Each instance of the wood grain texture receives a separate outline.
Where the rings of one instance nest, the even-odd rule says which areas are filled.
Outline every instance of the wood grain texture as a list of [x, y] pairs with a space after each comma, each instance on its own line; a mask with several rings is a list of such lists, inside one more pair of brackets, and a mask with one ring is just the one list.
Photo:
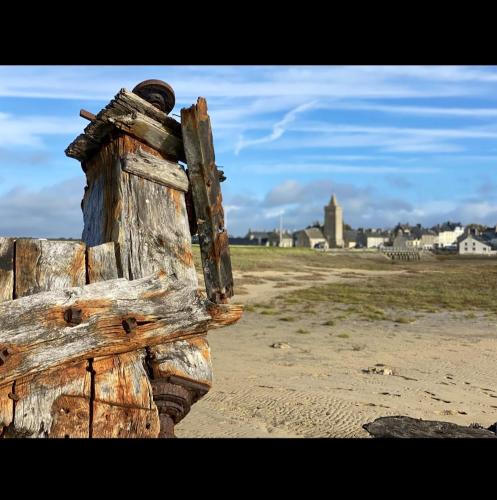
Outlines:
[[[86, 166], [88, 188], [83, 203], [84, 225], [83, 240], [91, 246], [110, 241], [116, 242], [122, 275], [130, 279], [140, 278], [161, 270], [174, 274], [188, 284], [198, 288], [198, 283], [194, 265], [183, 193], [122, 171], [121, 158], [134, 154], [164, 162], [164, 156], [137, 139], [124, 135], [118, 135], [99, 150]], [[145, 356], [144, 350], [135, 354], [138, 358], [128, 363], [120, 356], [105, 359], [95, 358], [93, 362], [95, 373], [95, 392], [107, 402], [156, 408], [152, 400], [149, 404], [150, 392], [149, 380], [143, 380], [144, 372], [142, 361]], [[107, 427], [94, 427], [92, 431], [94, 436], [101, 429], [108, 433]], [[151, 352], [160, 351], [160, 346], [152, 347]], [[134, 379], [133, 388], [124, 386]], [[89, 260], [92, 251], [89, 247]]]
[[93, 425], [93, 437], [106, 438], [154, 438], [158, 436], [160, 430], [160, 426], [157, 409], [142, 408], [135, 406], [127, 406], [96, 401], [94, 402]]
[[125, 155], [122, 159], [122, 169], [127, 172], [141, 177], [145, 179], [187, 193], [189, 184], [187, 174], [182, 170], [178, 164], [163, 160], [144, 152], [140, 149], [137, 153], [132, 153]]
[[15, 238], [10, 238], [0, 237], [0, 301], [9, 300], [13, 299], [14, 275], [14, 252]]
[[461, 426], [450, 422], [432, 421], [419, 419], [403, 416], [393, 416], [391, 417], [381, 417], [370, 423], [364, 424], [363, 428], [369, 432], [375, 438], [476, 438], [497, 438], [497, 434], [489, 429], [474, 427]]
[[85, 285], [86, 274], [85, 263], [85, 246], [80, 242], [20, 239], [16, 240], [16, 282], [15, 297], [21, 297], [49, 290], [61, 290], [68, 287]]
[[[37, 438], [46, 437], [89, 437], [89, 419], [80, 422], [81, 417], [75, 416], [79, 424], [75, 427], [67, 426], [57, 432], [52, 428], [55, 416], [62, 412], [75, 414], [81, 408], [74, 408], [70, 404], [73, 399], [69, 398], [63, 409], [58, 404], [63, 397], [74, 396], [83, 396], [90, 397], [91, 387], [91, 377], [87, 369], [87, 361], [81, 361], [74, 363], [70, 363], [62, 369], [55, 369], [40, 373], [33, 376], [19, 379], [16, 383], [16, 395], [19, 399], [16, 404], [14, 425], [17, 431], [21, 431], [27, 437]], [[89, 407], [84, 410], [89, 413]]]
[[116, 246], [114, 242], [109, 242], [96, 246], [87, 248], [87, 266], [89, 283], [93, 283], [115, 279], [122, 277], [122, 272], [119, 271], [116, 255]]
[[13, 394], [14, 388], [14, 384], [8, 384], [0, 387], [0, 436], [2, 436], [4, 429], [10, 425], [13, 420], [14, 412], [14, 402], [9, 395]]
[[[96, 115], [96, 120], [92, 122], [85, 128], [84, 133], [78, 136], [68, 147], [65, 152], [67, 156], [83, 161], [91, 159], [99, 150], [116, 128], [121, 129], [143, 140], [147, 143], [163, 152], [173, 161], [185, 160], [181, 134], [181, 128], [178, 122], [132, 92], [122, 89], [109, 104]], [[120, 117], [127, 117], [122, 121]]]
[[[91, 434], [93, 438], [121, 436], [126, 425], [129, 431], [142, 429], [135, 437], [152, 437], [149, 432], [158, 431], [160, 427], [158, 412], [153, 400], [152, 389], [144, 366], [145, 350], [135, 351], [114, 356], [95, 358], [92, 363], [94, 388], [92, 405], [93, 411], [93, 417], [91, 427]], [[116, 245], [113, 241], [94, 247], [88, 248], [88, 277], [90, 283], [94, 283], [114, 279], [121, 275], [116, 258]], [[132, 412], [126, 415], [130, 418], [138, 418], [137, 422], [123, 422], [119, 420], [123, 415], [115, 410], [116, 406], [121, 407], [147, 409], [145, 421], [142, 412]], [[113, 411], [98, 411], [97, 407], [109, 409]]]
[[[63, 290], [69, 287], [84, 285], [86, 280], [85, 246], [79, 242], [18, 239], [16, 243], [16, 295], [18, 299], [10, 304], [17, 304], [19, 298], [50, 290]], [[53, 406], [56, 399], [64, 395], [82, 396], [90, 394], [90, 376], [86, 369], [87, 362], [71, 363], [65, 370], [42, 373], [17, 379], [15, 385], [15, 392], [19, 400], [15, 402], [15, 412], [14, 427], [16, 431], [27, 437], [46, 437], [50, 435], [53, 421]], [[77, 433], [69, 432], [69, 436], [84, 437]]]
[[203, 271], [208, 299], [216, 303], [224, 303], [233, 295], [233, 280], [227, 230], [224, 226], [224, 215], [219, 178], [219, 173], [215, 164], [215, 158], [212, 133], [206, 100], [199, 97], [196, 105], [181, 110], [181, 121], [184, 145], [192, 194], [197, 221]]
[[160, 346], [154, 352], [154, 357], [150, 364], [153, 370], [154, 378], [163, 378], [174, 376], [204, 384], [210, 387], [212, 384], [212, 366], [210, 348], [207, 339], [202, 337], [192, 338], [193, 339], [182, 340]]
[[[14, 285], [14, 249], [15, 239], [0, 237], [0, 302], [13, 299]], [[11, 424], [13, 419], [14, 401], [8, 396], [14, 391], [14, 384], [10, 384], [0, 388], [0, 436], [2, 435], [4, 428]]]
[[131, 114], [106, 117], [106, 121], [114, 126], [118, 129], [142, 141], [170, 158], [174, 158], [180, 161], [185, 161], [183, 146], [182, 141], [174, 135], [160, 123], [140, 113], [133, 113]]
[[[199, 297], [197, 288], [190, 287], [173, 275], [158, 273], [150, 277], [131, 281], [122, 278], [59, 291], [44, 292], [12, 301], [0, 303], [0, 346], [8, 351], [8, 355], [0, 370], [0, 377], [5, 384], [22, 376], [35, 373], [69, 362], [93, 357], [132, 351], [148, 345], [152, 346], [197, 335], [219, 324], [226, 325], [239, 319], [239, 315], [231, 314], [229, 305], [213, 314], [209, 310], [212, 304]], [[73, 325], [67, 321], [67, 310], [77, 310], [81, 323]], [[126, 328], [126, 323], [131, 317], [133, 326]]]

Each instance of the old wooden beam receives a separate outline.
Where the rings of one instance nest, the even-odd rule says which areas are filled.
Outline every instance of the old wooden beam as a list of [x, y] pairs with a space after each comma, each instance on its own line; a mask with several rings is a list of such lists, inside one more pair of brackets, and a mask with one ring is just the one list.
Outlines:
[[108, 116], [101, 117], [104, 121], [113, 125], [118, 129], [131, 135], [141, 140], [161, 153], [170, 157], [174, 157], [181, 161], [185, 161], [185, 157], [183, 151], [183, 145], [181, 139], [172, 134], [162, 125], [158, 122], [140, 113], [112, 116], [109, 112]]
[[80, 112], [80, 117], [93, 122], [94, 121], [96, 121], [96, 116], [92, 113], [84, 109], [81, 109]]
[[491, 430], [480, 427], [471, 427], [463, 426], [448, 422], [423, 420], [404, 416], [394, 416], [390, 417], [381, 417], [370, 423], [363, 425], [363, 428], [369, 432], [374, 438], [496, 438], [497, 434]]
[[137, 153], [128, 153], [123, 157], [121, 162], [123, 171], [130, 173], [159, 184], [165, 186], [184, 192], [188, 191], [189, 182], [186, 174], [177, 163], [174, 163], [158, 158], [139, 149]]
[[227, 230], [224, 225], [224, 216], [218, 170], [216, 166], [210, 119], [207, 110], [207, 104], [204, 98], [199, 97], [196, 105], [181, 110], [181, 121], [184, 145], [188, 168], [188, 173], [192, 189], [192, 194], [197, 221], [203, 271], [208, 298], [215, 303], [222, 303], [227, 301], [229, 297], [233, 296], [233, 280]]
[[67, 156], [83, 161], [90, 159], [108, 139], [110, 133], [117, 128], [126, 131], [175, 160], [185, 161], [184, 151], [182, 142], [181, 127], [178, 122], [137, 95], [123, 88], [109, 104], [96, 115], [84, 130], [84, 134], [79, 135], [68, 147], [65, 152]]
[[[132, 351], [147, 346], [151, 346], [204, 333], [218, 323], [225, 325], [239, 319], [239, 315], [231, 314], [228, 307], [223, 313], [216, 311], [211, 314], [209, 310], [210, 303], [199, 296], [197, 288], [187, 286], [173, 275], [168, 276], [162, 271], [155, 275], [132, 281], [122, 278], [59, 291], [44, 292], [12, 301], [0, 302], [0, 349], [7, 354], [0, 367], [0, 379], [4, 385], [22, 376], [35, 373], [73, 361], [94, 357]], [[65, 316], [66, 311], [72, 308], [81, 311], [81, 323], [74, 325], [67, 322]], [[123, 322], [132, 318], [136, 321], [137, 327], [128, 333], [123, 326]]]

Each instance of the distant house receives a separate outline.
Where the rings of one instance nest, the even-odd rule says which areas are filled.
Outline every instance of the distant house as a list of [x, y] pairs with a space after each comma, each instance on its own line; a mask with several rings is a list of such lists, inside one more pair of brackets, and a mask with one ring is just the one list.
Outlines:
[[300, 231], [296, 231], [293, 235], [294, 246], [298, 247], [317, 248], [328, 248], [328, 243], [321, 229], [316, 227], [311, 227]]
[[435, 246], [438, 242], [438, 236], [434, 231], [430, 230], [422, 232], [422, 233], [419, 240], [419, 247], [423, 249], [429, 250], [435, 248]]
[[393, 241], [393, 247], [398, 248], [419, 248], [420, 244], [420, 239], [417, 238], [413, 236], [396, 236]]
[[245, 238], [257, 241], [257, 244], [260, 245], [268, 246], [269, 244], [269, 239], [270, 233], [266, 231], [253, 231], [249, 229], [249, 230]]
[[281, 236], [279, 231], [275, 230], [275, 231], [268, 233], [268, 242], [269, 246], [275, 246], [288, 248], [293, 246], [293, 238], [292, 234], [286, 231], [282, 231]]
[[282, 231], [281, 238], [279, 230], [267, 231], [253, 231], [249, 229], [245, 239], [256, 242], [252, 244], [255, 244], [265, 246], [270, 246], [293, 247], [293, 238], [292, 234], [287, 231]]
[[492, 243], [491, 240], [485, 239], [484, 237], [474, 234], [469, 234], [461, 236], [458, 242], [459, 252], [460, 255], [482, 255], [493, 256], [497, 255], [497, 244]]
[[358, 238], [358, 231], [354, 230], [344, 230], [343, 233], [344, 247], [347, 248], [354, 248], [357, 246]]
[[389, 233], [379, 230], [359, 230], [357, 236], [357, 246], [364, 248], [377, 248], [383, 245], [389, 241], [390, 237]]

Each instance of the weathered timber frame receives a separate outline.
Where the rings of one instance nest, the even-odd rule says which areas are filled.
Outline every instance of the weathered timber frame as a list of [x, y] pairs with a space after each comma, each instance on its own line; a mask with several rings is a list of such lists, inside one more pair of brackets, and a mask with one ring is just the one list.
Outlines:
[[[215, 165], [211, 131], [205, 100], [199, 99], [203, 134], [189, 135], [190, 122], [180, 124], [158, 108], [125, 88], [97, 115], [82, 110], [81, 116], [92, 121], [67, 149], [65, 154], [79, 160], [88, 180], [82, 204], [84, 222], [83, 243], [0, 238], [0, 303], [0, 327], [0, 437], [173, 437], [174, 426], [189, 412], [191, 405], [207, 393], [212, 383], [212, 369], [206, 332], [238, 321], [243, 308], [226, 304], [233, 290], [227, 235], [224, 226], [219, 180], [222, 174]], [[205, 221], [215, 237], [200, 238], [207, 298], [199, 291], [189, 236]], [[201, 163], [194, 158], [199, 151], [209, 160]], [[177, 163], [187, 161], [188, 170]]]

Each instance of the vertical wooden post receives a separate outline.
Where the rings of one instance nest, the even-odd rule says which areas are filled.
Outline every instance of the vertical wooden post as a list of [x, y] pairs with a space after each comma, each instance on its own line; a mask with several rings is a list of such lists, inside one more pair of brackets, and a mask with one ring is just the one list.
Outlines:
[[[191, 237], [185, 201], [188, 178], [177, 162], [184, 157], [180, 125], [163, 112], [138, 96], [123, 90], [112, 101], [68, 148], [65, 153], [80, 160], [87, 177], [87, 185], [82, 203], [84, 223], [83, 240], [90, 248], [110, 242], [115, 243], [117, 275], [131, 280], [148, 276], [160, 270], [177, 277], [187, 285], [199, 287], [191, 247]], [[100, 424], [99, 420], [105, 415], [97, 411], [97, 402], [156, 411], [158, 406], [162, 425], [160, 436], [173, 436], [174, 424], [186, 415], [191, 405], [209, 389], [211, 365], [207, 341], [203, 339], [201, 345], [189, 344], [199, 354], [192, 365], [177, 367], [171, 360], [171, 352], [179, 356], [181, 349], [171, 350], [171, 345], [149, 348], [134, 353], [93, 360], [95, 402], [92, 425], [92, 437], [108, 437], [116, 426]], [[129, 412], [128, 419], [132, 420], [132, 428], [138, 428], [145, 421], [140, 414]], [[138, 389], [136, 393], [115, 390], [131, 380]], [[161, 103], [156, 93], [161, 91], [154, 80], [154, 103]], [[141, 95], [147, 96], [146, 88], [140, 88]], [[195, 384], [200, 375], [203, 382]], [[155, 429], [155, 423], [147, 429]]]

